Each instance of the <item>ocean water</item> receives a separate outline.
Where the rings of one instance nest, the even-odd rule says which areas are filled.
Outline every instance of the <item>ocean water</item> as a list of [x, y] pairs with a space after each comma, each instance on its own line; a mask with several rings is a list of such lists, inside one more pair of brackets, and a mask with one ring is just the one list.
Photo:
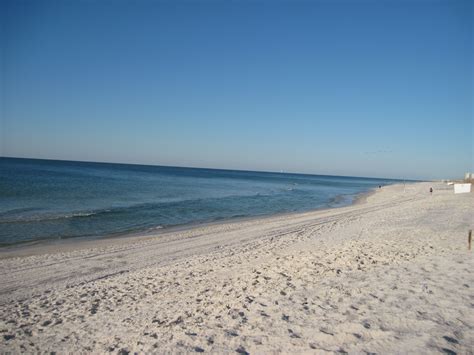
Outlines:
[[351, 203], [356, 195], [379, 185], [392, 184], [395, 180], [364, 178], [258, 172], [116, 164], [7, 158], [0, 158], [0, 246], [32, 241], [84, 237], [101, 237], [151, 231], [172, 226], [228, 219], [239, 217], [255, 216], [341, 206]]

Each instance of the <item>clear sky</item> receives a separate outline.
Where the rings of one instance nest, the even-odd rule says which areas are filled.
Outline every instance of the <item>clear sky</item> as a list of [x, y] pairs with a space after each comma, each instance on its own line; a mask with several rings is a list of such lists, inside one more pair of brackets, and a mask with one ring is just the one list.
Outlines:
[[302, 1], [208, 1], [32, 0], [2, 0], [0, 7], [2, 31], [0, 155], [7, 156], [276, 171], [345, 175], [418, 178], [462, 177], [465, 171], [473, 170], [473, 1], [452, 0]]

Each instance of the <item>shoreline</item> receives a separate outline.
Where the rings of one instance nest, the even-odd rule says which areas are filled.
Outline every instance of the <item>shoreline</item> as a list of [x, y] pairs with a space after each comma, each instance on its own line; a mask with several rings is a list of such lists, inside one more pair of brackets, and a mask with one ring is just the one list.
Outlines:
[[[474, 346], [472, 295], [474, 259], [467, 249], [467, 231], [472, 228], [473, 194], [455, 194], [440, 183], [425, 182], [412, 185], [404, 190], [403, 185], [390, 185], [374, 192], [358, 204], [339, 208], [245, 221], [222, 223], [169, 233], [158, 238], [131, 238], [81, 247], [0, 259], [0, 352], [27, 353], [61, 352], [96, 353], [160, 352], [173, 353], [201, 352], [222, 353], [422, 353], [429, 352], [469, 354]], [[429, 195], [431, 185], [435, 192]]]
[[[151, 238], [157, 238], [172, 233], [190, 231], [196, 228], [235, 223], [261, 220], [263, 224], [268, 219], [280, 217], [289, 217], [307, 213], [338, 209], [365, 203], [369, 197], [377, 193], [379, 187], [375, 187], [365, 191], [351, 195], [351, 202], [345, 205], [333, 207], [325, 207], [317, 208], [305, 211], [287, 212], [283, 212], [265, 215], [225, 218], [220, 220], [203, 222], [193, 222], [185, 224], [175, 225], [159, 228], [155, 230], [144, 230], [127, 233], [123, 233], [100, 236], [90, 236], [52, 239], [45, 239], [15, 243], [8, 245], [0, 245], [0, 260], [20, 256], [30, 256], [44, 253], [59, 252], [63, 252], [81, 248], [87, 248], [97, 246], [102, 244], [108, 245], [114, 241], [120, 242], [132, 242], [135, 240], [139, 240]], [[398, 185], [401, 183], [394, 183], [386, 186]]]

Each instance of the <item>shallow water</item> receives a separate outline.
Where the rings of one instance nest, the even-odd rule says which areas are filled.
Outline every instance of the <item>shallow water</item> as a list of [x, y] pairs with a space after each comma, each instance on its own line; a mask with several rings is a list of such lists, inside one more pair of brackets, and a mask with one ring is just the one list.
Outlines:
[[188, 168], [26, 159], [0, 158], [0, 245], [5, 245], [44, 239], [58, 239], [80, 237], [99, 237], [143, 231], [190, 223], [207, 222], [238, 217], [256, 216], [342, 206], [351, 203], [356, 195], [377, 186], [396, 182], [396, 180], [365, 178], [240, 171]]

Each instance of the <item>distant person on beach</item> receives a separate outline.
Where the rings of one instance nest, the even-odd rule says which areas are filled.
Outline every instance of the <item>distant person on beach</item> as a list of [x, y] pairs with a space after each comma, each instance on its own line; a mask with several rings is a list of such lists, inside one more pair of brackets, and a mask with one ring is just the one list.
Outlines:
[[430, 187], [430, 194], [431, 196], [433, 192], [433, 188], [431, 187]]
[[381, 185], [379, 185], [379, 190], [381, 187]]

